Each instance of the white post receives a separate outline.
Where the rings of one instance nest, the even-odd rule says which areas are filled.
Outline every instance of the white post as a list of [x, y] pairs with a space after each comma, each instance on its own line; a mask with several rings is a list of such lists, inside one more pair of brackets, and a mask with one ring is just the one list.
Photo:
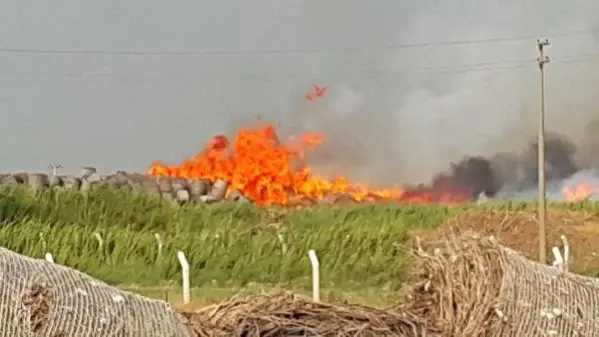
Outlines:
[[284, 254], [287, 252], [287, 246], [284, 239], [283, 235], [279, 233], [277, 236], [280, 243], [281, 243], [283, 255]]
[[183, 252], [178, 250], [177, 255], [178, 259], [181, 266], [182, 272], [183, 303], [185, 304], [189, 303], [190, 299], [190, 281], [189, 268], [189, 264]]
[[314, 250], [309, 250], [309, 252], [308, 253], [312, 268], [312, 278], [313, 298], [314, 302], [320, 302], [320, 296], [319, 265], [319, 261], [317, 256]]
[[104, 242], [102, 237], [100, 233], [96, 232], [95, 231], [94, 236], [98, 242], [98, 251], [102, 251]]
[[54, 264], [54, 260], [52, 254], [48, 252], [45, 255], [45, 260], [50, 263]]
[[155, 233], [154, 236], [157, 242], [158, 250], [157, 256], [158, 258], [161, 257], [162, 253], [163, 246], [163, 242], [159, 234], [157, 233]]
[[564, 248], [564, 270], [568, 272], [569, 268], [568, 264], [569, 262], [570, 248], [568, 241], [565, 235], [562, 235], [561, 238]]
[[558, 268], [558, 270], [563, 271], [564, 265], [564, 261], [558, 247], [554, 247], [556, 246], [552, 247], [552, 251], [554, 256], [555, 261], [554, 259], [553, 266], [554, 266]]

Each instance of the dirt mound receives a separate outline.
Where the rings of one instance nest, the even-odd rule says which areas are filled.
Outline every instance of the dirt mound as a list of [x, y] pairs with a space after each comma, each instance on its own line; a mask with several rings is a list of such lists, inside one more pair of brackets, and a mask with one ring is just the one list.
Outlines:
[[313, 302], [300, 296], [289, 294], [255, 296], [245, 299], [236, 299], [208, 307], [196, 312], [184, 314], [194, 325], [195, 330], [203, 333], [197, 333], [201, 337], [259, 336], [331, 336], [342, 337], [346, 336], [359, 337], [396, 337], [431, 336], [424, 328], [421, 320], [405, 311], [383, 310], [355, 305], [349, 305], [339, 306]]
[[[538, 260], [538, 218], [535, 212], [529, 211], [482, 210], [463, 213], [454, 218], [447, 221], [435, 229], [415, 230], [410, 233], [413, 238], [417, 236], [426, 242], [433, 242], [438, 241], [449, 235], [460, 235], [467, 232], [475, 232], [485, 236], [494, 236], [503, 244], [521, 253], [526, 257], [533, 260]], [[562, 247], [561, 235], [565, 235], [570, 245], [570, 270], [582, 274], [595, 275], [599, 270], [599, 218], [596, 213], [572, 212], [565, 210], [548, 210], [546, 223], [547, 239], [547, 256], [552, 259], [551, 246]]]

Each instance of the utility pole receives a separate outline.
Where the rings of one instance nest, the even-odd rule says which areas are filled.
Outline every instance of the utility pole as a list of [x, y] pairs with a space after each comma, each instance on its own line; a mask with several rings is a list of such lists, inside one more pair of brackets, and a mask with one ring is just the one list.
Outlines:
[[540, 71], [540, 102], [539, 119], [538, 142], [538, 206], [539, 228], [539, 263], [546, 264], [546, 248], [547, 244], [546, 239], [546, 203], [545, 150], [545, 79], [544, 66], [549, 62], [549, 58], [544, 55], [544, 48], [550, 45], [548, 39], [538, 39], [537, 44], [539, 55], [537, 60]]
[[48, 166], [52, 173], [52, 176], [56, 176], [57, 175], [59, 170], [63, 168], [64, 167], [60, 164], [55, 165], [51, 164]]

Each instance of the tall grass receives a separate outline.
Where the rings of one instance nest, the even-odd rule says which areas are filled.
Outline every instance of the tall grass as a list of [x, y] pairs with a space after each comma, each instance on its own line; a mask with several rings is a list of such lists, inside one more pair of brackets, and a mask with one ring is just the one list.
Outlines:
[[[242, 285], [250, 282], [304, 285], [308, 288], [310, 269], [307, 251], [315, 248], [321, 260], [322, 280], [325, 285], [342, 287], [365, 286], [382, 286], [395, 289], [402, 284], [409, 261], [409, 255], [403, 247], [409, 230], [415, 227], [433, 227], [459, 212], [466, 211], [474, 206], [445, 207], [426, 205], [417, 206], [401, 205], [363, 205], [292, 210], [281, 210], [274, 215], [272, 210], [267, 210], [248, 205], [235, 205], [229, 204], [187, 207], [175, 207], [152, 198], [111, 190], [100, 190], [85, 194], [66, 191], [48, 190], [33, 195], [19, 188], [0, 192], [0, 245], [27, 255], [42, 258], [45, 252], [52, 252], [57, 263], [68, 265], [115, 284], [155, 284], [178, 279], [179, 268], [175, 253], [179, 250], [185, 251], [190, 263], [193, 284]], [[155, 234], [159, 234], [164, 241], [163, 254], [159, 255]], [[507, 208], [532, 207], [524, 204], [505, 204], [489, 206]], [[561, 207], [597, 209], [594, 204]], [[98, 233], [104, 238], [104, 245], [100, 247], [94, 233]], [[279, 236], [283, 237], [286, 248], [285, 253]]]

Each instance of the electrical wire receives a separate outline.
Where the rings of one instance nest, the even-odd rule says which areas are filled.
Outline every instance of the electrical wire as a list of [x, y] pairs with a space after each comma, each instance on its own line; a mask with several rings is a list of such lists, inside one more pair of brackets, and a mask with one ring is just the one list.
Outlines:
[[[518, 69], [537, 66], [536, 59], [527, 59], [527, 60], [508, 62], [486, 62], [449, 66], [416, 67], [406, 68], [384, 69], [378, 69], [333, 73], [327, 72], [328, 75], [343, 75], [347, 76], [360, 75], [369, 75], [373, 76], [382, 75], [390, 75], [394, 76], [403, 75], [451, 74], [475, 72], [489, 72], [503, 70]], [[126, 73], [120, 72], [36, 72], [0, 71], [0, 76], [18, 76], [51, 77], [83, 78], [92, 77], [133, 77], [138, 76], [142, 77], [150, 75], [161, 75], [157, 72]], [[313, 73], [260, 73], [238, 72], [210, 72], [186, 73], [187, 79], [191, 76], [219, 75], [223, 77], [228, 76], [235, 78], [285, 78], [301, 76], [319, 76], [319, 74]], [[599, 54], [590, 54], [578, 57], [569, 57], [553, 60], [550, 62], [561, 64], [567, 64], [580, 63], [599, 59]], [[171, 73], [165, 74], [166, 80], [182, 77]]]
[[[358, 47], [319, 49], [298, 48], [296, 49], [283, 49], [275, 50], [271, 49], [239, 50], [220, 51], [216, 50], [208, 51], [156, 51], [122, 50], [109, 51], [105, 50], [81, 49], [52, 49], [30, 48], [12, 48], [6, 47], [0, 48], [0, 53], [54, 55], [93, 55], [116, 56], [225, 56], [248, 55], [267, 55], [290, 54], [342, 53], [356, 51], [384, 51], [431, 47], [445, 47], [465, 45], [495, 43], [521, 41], [534, 40], [539, 36], [527, 35], [520, 36], [463, 40], [445, 41], [399, 44], [395, 44], [379, 47], [370, 46], [366, 47]], [[564, 37], [588, 34], [591, 33], [599, 33], [599, 30], [576, 30], [572, 31], [550, 34], [549, 37]]]
[[[191, 76], [198, 76], [215, 75], [224, 78], [229, 77], [233, 79], [274, 80], [281, 78], [285, 78], [302, 76], [307, 77], [318, 77], [323, 74], [311, 73], [258, 73], [236, 72], [220, 72], [216, 71], [188, 73], [183, 76], [171, 73], [147, 72], [136, 73], [116, 72], [35, 72], [0, 71], [0, 76], [16, 76], [21, 77], [30, 76], [38, 78], [46, 77], [81, 78], [111, 78], [118, 77], [122, 78], [143, 77], [158, 75], [160, 81], [189, 80]], [[485, 62], [447, 66], [413, 67], [406, 67], [390, 69], [377, 69], [350, 71], [335, 73], [327, 72], [327, 75], [348, 76], [357, 76], [361, 75], [368, 76], [406, 76], [436, 74], [452, 74], [476, 72], [490, 72], [503, 70], [518, 69], [537, 66], [536, 59], [525, 59], [525, 60], [506, 62]], [[581, 56], [559, 58], [551, 60], [552, 63], [567, 64], [580, 63], [599, 59], [599, 54], [589, 54]]]

